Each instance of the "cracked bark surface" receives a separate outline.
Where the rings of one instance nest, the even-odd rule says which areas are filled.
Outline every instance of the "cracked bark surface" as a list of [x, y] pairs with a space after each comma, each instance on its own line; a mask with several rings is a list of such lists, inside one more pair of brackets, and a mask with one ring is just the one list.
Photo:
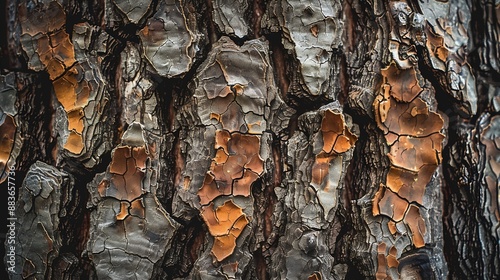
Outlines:
[[[15, 178], [16, 204], [15, 268], [9, 272], [9, 255], [5, 255], [6, 278], [16, 279], [496, 279], [500, 277], [500, 76], [499, 53], [500, 1], [412, 0], [348, 0], [344, 1], [240, 0], [35, 1], [9, 0], [1, 3], [0, 54], [0, 184], [5, 194]], [[11, 248], [4, 233], [2, 255]]]

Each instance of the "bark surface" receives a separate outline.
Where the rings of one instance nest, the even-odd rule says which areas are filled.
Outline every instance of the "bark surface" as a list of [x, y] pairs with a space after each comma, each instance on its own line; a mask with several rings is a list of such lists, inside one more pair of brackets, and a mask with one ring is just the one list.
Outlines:
[[459, 279], [499, 279], [500, 254], [500, 1], [487, 0], [388, 0], [305, 1], [285, 0], [136, 0], [49, 0], [35, 1], [11, 0], [1, 1], [0, 48], [0, 180], [3, 198], [16, 194], [16, 209], [2, 208], [3, 222], [15, 216], [15, 236], [9, 240], [9, 227], [2, 227], [4, 265], [10, 279]]

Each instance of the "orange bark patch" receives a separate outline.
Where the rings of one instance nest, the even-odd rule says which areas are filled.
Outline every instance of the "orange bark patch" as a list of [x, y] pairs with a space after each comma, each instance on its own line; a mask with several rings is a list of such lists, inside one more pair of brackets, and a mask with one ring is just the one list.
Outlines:
[[387, 270], [386, 248], [386, 243], [382, 242], [381, 243], [377, 245], [377, 266], [376, 279], [388, 279]]
[[424, 238], [423, 237], [426, 231], [425, 222], [421, 216], [418, 207], [413, 205], [410, 205], [408, 212], [405, 217], [405, 222], [409, 225], [412, 235], [412, 241], [415, 247], [419, 248], [425, 246]]
[[384, 190], [379, 202], [378, 203], [380, 214], [385, 215], [389, 217], [393, 220], [397, 222], [403, 220], [406, 212], [409, 206], [408, 202], [401, 198], [396, 194], [391, 191], [384, 188]]
[[210, 234], [215, 238], [212, 252], [218, 261], [221, 261], [233, 253], [236, 246], [236, 240], [244, 228], [249, 222], [245, 214], [243, 213], [242, 208], [237, 205], [231, 200], [227, 201], [221, 206], [214, 210], [214, 206], [212, 202], [207, 206], [202, 207], [202, 217], [208, 227]]
[[216, 133], [215, 144], [216, 154], [212, 161], [210, 169], [205, 176], [203, 184], [198, 193], [200, 200], [200, 204], [205, 205], [212, 201], [217, 197], [223, 195], [241, 195], [247, 197], [251, 194], [251, 185], [257, 180], [264, 170], [264, 163], [260, 155], [260, 137], [255, 135], [246, 135], [238, 133], [231, 134], [225, 130], [218, 130]]
[[399, 101], [409, 102], [415, 98], [423, 90], [418, 83], [415, 70], [413, 68], [403, 69], [399, 69], [393, 61], [389, 66], [381, 71], [384, 78], [384, 82], [390, 86], [390, 92], [393, 97]]
[[131, 206], [129, 210], [130, 214], [137, 217], [144, 218], [145, 216], [145, 210], [142, 198], [140, 198], [133, 201], [132, 200]]
[[116, 215], [116, 219], [119, 220], [123, 220], [129, 215], [128, 210], [129, 205], [128, 202], [122, 201], [120, 203], [120, 212]]
[[426, 38], [427, 38], [426, 42], [426, 46], [429, 51], [429, 53], [433, 56], [437, 58], [442, 62], [445, 63], [447, 60], [449, 53], [448, 49], [445, 47], [444, 42], [444, 38], [435, 33], [431, 26], [427, 24], [425, 30]]
[[379, 115], [378, 124], [381, 129], [386, 133], [391, 132], [397, 135], [412, 135], [418, 137], [424, 137], [440, 131], [444, 124], [442, 117], [438, 114], [430, 111], [426, 103], [421, 98], [416, 98], [409, 103], [397, 102], [395, 98], [390, 97], [386, 99], [380, 99], [379, 95], [379, 99], [375, 101], [375, 107], [376, 111]]
[[82, 135], [74, 131], [70, 131], [66, 142], [63, 148], [74, 154], [79, 154], [83, 151], [84, 145]]
[[36, 52], [41, 62], [44, 66], [52, 81], [55, 94], [67, 114], [69, 136], [63, 146], [64, 149], [74, 154], [81, 154], [85, 147], [85, 142], [83, 138], [83, 132], [85, 127], [84, 108], [88, 103], [91, 89], [87, 81], [84, 80], [84, 74], [76, 62], [74, 47], [67, 32], [62, 28], [65, 22], [66, 17], [63, 8], [56, 2], [51, 2], [47, 7], [33, 10], [29, 12], [25, 5], [20, 5], [19, 9], [23, 30], [23, 34], [29, 34], [33, 36], [36, 34], [41, 34], [36, 41]]
[[[415, 68], [399, 69], [393, 61], [388, 67], [382, 70], [383, 82], [379, 94], [375, 99], [373, 103], [377, 125], [384, 132], [386, 141], [390, 149], [388, 156], [391, 165], [387, 175], [385, 184], [381, 184], [379, 191], [374, 195], [372, 212], [374, 216], [385, 215], [391, 219], [387, 225], [391, 234], [401, 233], [398, 224], [403, 222], [410, 231], [411, 243], [418, 248], [425, 246], [424, 236], [426, 231], [425, 222], [420, 213], [419, 207], [415, 203], [422, 205], [425, 188], [441, 161], [442, 143], [444, 136], [440, 132], [444, 125], [442, 117], [437, 112], [432, 112], [426, 102], [418, 96], [423, 90], [419, 84]], [[399, 266], [397, 249], [393, 246], [388, 253], [384, 242], [378, 244], [378, 258], [377, 279], [386, 279], [388, 268], [395, 268]], [[434, 45], [439, 57], [447, 54]], [[434, 37], [428, 44], [440, 44]]]
[[323, 151], [328, 154], [334, 153], [338, 154], [343, 153], [350, 149], [353, 146], [357, 139], [357, 137], [353, 135], [345, 125], [344, 116], [340, 113], [336, 113], [330, 110], [327, 110], [322, 120], [321, 129], [323, 140]]
[[41, 61], [45, 66], [49, 75], [51, 80], [55, 80], [59, 77], [76, 62], [73, 45], [70, 40], [69, 36], [63, 29], [48, 36], [47, 35], [40, 37], [37, 42], [37, 52], [39, 55]]
[[325, 110], [321, 125], [321, 131], [323, 143], [322, 151], [316, 155], [314, 163], [312, 167], [312, 184], [318, 186], [322, 184], [329, 173], [330, 162], [334, 158], [352, 148], [357, 140], [357, 137], [351, 133], [345, 125], [345, 121], [342, 113], [337, 113], [330, 110]]
[[399, 266], [399, 262], [397, 259], [397, 249], [393, 246], [392, 246], [387, 257], [387, 263], [389, 267], [397, 268]]
[[99, 186], [99, 193], [104, 197], [113, 197], [120, 200], [133, 201], [141, 196], [146, 191], [142, 189], [142, 179], [143, 181], [146, 166], [145, 162], [148, 155], [145, 147], [136, 147], [122, 146], [116, 148], [113, 152], [112, 161], [109, 167], [109, 173], [111, 173], [111, 182], [105, 183], [101, 182]]
[[322, 278], [321, 273], [317, 272], [316, 272], [312, 274], [308, 277], [308, 280], [322, 280]]

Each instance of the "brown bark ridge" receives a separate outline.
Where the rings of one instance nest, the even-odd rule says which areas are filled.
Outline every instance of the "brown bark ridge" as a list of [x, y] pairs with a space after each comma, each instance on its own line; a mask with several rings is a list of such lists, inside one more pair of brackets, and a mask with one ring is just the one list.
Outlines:
[[499, 279], [500, 259], [500, 2], [488, 0], [388, 0], [315, 0], [307, 1], [285, 0], [136, 0], [34, 1], [8, 0], [1, 2], [0, 53], [0, 188], [8, 201], [2, 212], [2, 232], [5, 278], [22, 279]]

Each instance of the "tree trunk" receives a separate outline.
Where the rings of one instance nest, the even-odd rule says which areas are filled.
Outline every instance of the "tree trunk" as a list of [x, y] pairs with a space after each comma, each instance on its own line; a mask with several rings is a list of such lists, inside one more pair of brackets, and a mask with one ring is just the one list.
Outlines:
[[2, 211], [5, 272], [13, 279], [461, 279], [499, 279], [500, 256], [500, 2], [489, 0], [369, 1], [228, 0], [164, 0], [8, 1], [1, 2], [3, 14], [0, 32], [0, 182], [7, 204]]

